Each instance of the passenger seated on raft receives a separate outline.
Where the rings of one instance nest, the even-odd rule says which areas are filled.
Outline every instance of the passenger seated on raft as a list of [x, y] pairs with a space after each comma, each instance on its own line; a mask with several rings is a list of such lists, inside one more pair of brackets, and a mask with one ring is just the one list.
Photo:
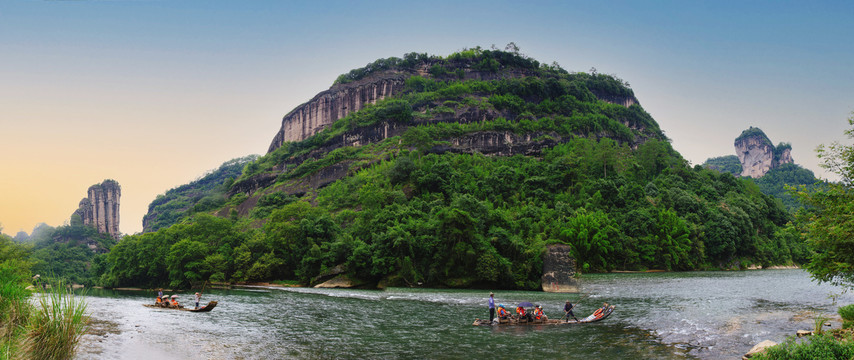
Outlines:
[[176, 295], [172, 295], [171, 298], [171, 302], [169, 305], [169, 307], [178, 308], [180, 307], [178, 302], [177, 300], [178, 296]]
[[508, 318], [509, 317], [509, 313], [506, 309], [503, 304], [499, 304], [498, 309], [498, 318], [502, 320], [504, 320]]
[[156, 299], [155, 305], [160, 305], [162, 302], [162, 300], [160, 296], [157, 296]]
[[534, 310], [533, 317], [535, 320], [542, 321], [546, 321], [548, 318], [543, 312], [542, 308], [538, 305], [536, 305]]
[[601, 316], [607, 310], [609, 306], [607, 302], [603, 302], [603, 306], [595, 311], [594, 311], [593, 315], [597, 317]]

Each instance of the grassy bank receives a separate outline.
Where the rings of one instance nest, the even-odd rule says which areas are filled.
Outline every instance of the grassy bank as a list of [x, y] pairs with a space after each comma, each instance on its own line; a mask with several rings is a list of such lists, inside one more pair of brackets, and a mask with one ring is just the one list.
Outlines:
[[37, 293], [35, 303], [30, 301], [33, 293], [25, 288], [29, 282], [29, 276], [20, 272], [13, 267], [0, 264], [0, 360], [13, 359], [69, 359], [73, 357], [81, 336], [85, 333], [89, 317], [85, 315], [86, 303], [61, 284], [53, 284], [48, 292]]

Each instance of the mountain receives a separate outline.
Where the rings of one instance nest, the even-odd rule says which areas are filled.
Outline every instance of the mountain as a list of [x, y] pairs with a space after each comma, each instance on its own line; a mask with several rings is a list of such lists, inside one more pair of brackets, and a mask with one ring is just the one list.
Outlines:
[[[443, 57], [415, 53], [377, 61], [341, 75], [331, 87], [286, 114], [265, 155], [245, 165], [241, 175], [229, 186], [222, 201], [205, 210], [175, 211], [185, 220], [152, 232], [125, 237], [111, 252], [100, 282], [106, 286], [170, 284], [178, 287], [210, 280], [227, 282], [289, 280], [306, 285], [476, 287], [523, 289], [560, 288], [544, 259], [567, 259], [553, 250], [568, 251], [578, 272], [655, 269], [684, 270], [799, 263], [806, 257], [800, 237], [780, 230], [792, 218], [776, 200], [761, 193], [754, 182], [697, 166], [689, 167], [623, 79], [595, 72], [568, 72], [556, 64], [546, 65], [517, 52], [473, 48]], [[574, 270], [560, 267], [561, 275]]]
[[791, 144], [781, 143], [775, 147], [765, 133], [759, 128], [751, 127], [742, 132], [734, 141], [735, 150], [738, 155], [729, 155], [707, 159], [703, 166], [706, 168], [739, 176], [752, 178], [764, 194], [778, 198], [789, 211], [793, 212], [802, 207], [800, 203], [788, 193], [787, 186], [811, 186], [817, 182], [813, 172], [794, 163], [791, 154]]
[[758, 178], [763, 176], [769, 171], [782, 165], [793, 163], [791, 155], [791, 145], [786, 143], [781, 143], [775, 147], [765, 133], [759, 128], [750, 127], [750, 128], [742, 132], [734, 141], [735, 150], [742, 167], [741, 176], [746, 177]]

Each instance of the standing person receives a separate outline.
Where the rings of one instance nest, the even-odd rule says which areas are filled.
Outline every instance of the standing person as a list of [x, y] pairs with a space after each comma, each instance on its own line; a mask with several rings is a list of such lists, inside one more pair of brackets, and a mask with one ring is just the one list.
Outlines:
[[162, 298], [163, 296], [163, 291], [161, 287], [159, 290], [158, 288], [158, 297]]
[[492, 322], [495, 316], [495, 310], [494, 293], [490, 292], [489, 296], [488, 303], [490, 318], [490, 323]]
[[200, 300], [201, 296], [200, 293], [196, 292], [195, 295], [195, 309], [198, 309], [199, 307]]
[[573, 303], [572, 305], [569, 300], [567, 300], [564, 308], [565, 312], [566, 322], [570, 321], [569, 320], [569, 316], [573, 316], [572, 317], [576, 322], [578, 322], [578, 320], [575, 316], [572, 310], [574, 307]]

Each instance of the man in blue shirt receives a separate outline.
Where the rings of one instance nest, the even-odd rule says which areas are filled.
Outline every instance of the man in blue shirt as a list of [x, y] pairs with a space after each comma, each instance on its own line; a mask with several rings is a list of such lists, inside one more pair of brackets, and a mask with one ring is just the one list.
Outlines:
[[491, 292], [489, 296], [488, 302], [490, 317], [490, 322], [492, 322], [494, 318], [495, 312], [495, 310], [494, 293]]

